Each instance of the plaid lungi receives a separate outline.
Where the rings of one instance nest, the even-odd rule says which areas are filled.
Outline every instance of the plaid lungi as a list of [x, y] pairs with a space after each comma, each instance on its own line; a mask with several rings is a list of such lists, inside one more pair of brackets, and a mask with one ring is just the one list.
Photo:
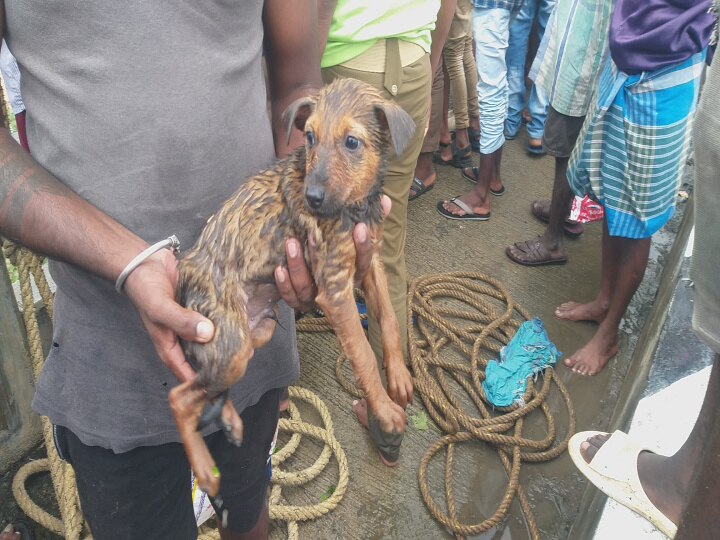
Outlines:
[[677, 192], [690, 146], [690, 136], [705, 56], [703, 51], [678, 64], [655, 71], [629, 75], [617, 70], [613, 62], [608, 62], [601, 76], [595, 113], [588, 115], [579, 139], [582, 143], [575, 146], [568, 168], [568, 182], [575, 193], [580, 196], [588, 195], [604, 205], [609, 235], [630, 238], [647, 238], [659, 230], [672, 216]]

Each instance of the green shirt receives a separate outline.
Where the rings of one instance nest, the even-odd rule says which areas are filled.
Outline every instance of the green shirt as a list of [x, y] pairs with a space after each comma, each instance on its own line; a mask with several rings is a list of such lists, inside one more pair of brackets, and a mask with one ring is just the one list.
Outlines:
[[396, 38], [417, 44], [429, 53], [431, 44], [431, 32], [434, 28], [440, 6], [440, 0], [338, 0], [329, 31], [327, 43], [321, 63], [323, 68], [341, 64], [363, 53], [381, 39]]

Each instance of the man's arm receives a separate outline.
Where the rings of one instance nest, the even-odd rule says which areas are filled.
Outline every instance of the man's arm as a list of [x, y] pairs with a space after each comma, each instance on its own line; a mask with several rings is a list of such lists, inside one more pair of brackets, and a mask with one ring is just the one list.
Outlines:
[[318, 38], [320, 58], [322, 58], [327, 41], [329, 30], [337, 3], [337, 0], [318, 0]]
[[432, 33], [432, 40], [430, 58], [432, 71], [430, 72], [434, 74], [439, 64], [443, 48], [445, 44], [455, 12], [457, 0], [441, 0], [441, 6], [439, 10], [435, 28]]
[[302, 134], [294, 130], [288, 146], [286, 128], [282, 121], [283, 112], [294, 100], [317, 92], [322, 85], [320, 70], [320, 57], [318, 49], [318, 29], [316, 0], [266, 0], [263, 15], [265, 31], [266, 58], [271, 102], [272, 125], [277, 157], [285, 156], [302, 142]]

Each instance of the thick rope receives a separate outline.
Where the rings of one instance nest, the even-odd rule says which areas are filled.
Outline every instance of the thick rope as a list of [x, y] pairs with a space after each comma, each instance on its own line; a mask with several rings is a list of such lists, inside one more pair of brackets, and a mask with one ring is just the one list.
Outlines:
[[[551, 460], [563, 453], [575, 428], [575, 415], [568, 391], [551, 368], [544, 370], [540, 386], [529, 380], [522, 406], [496, 407], [489, 404], [481, 386], [487, 364], [511, 339], [522, 322], [529, 318], [526, 311], [516, 303], [502, 283], [480, 273], [457, 272], [422, 276], [411, 282], [408, 295], [409, 354], [413, 372], [415, 388], [430, 415], [440, 429], [447, 433], [427, 449], [421, 460], [418, 476], [422, 498], [434, 518], [451, 530], [459, 538], [478, 535], [498, 525], [507, 515], [513, 500], [517, 497], [533, 539], [539, 538], [539, 532], [526, 495], [519, 483], [521, 463]], [[508, 477], [508, 486], [494, 514], [476, 525], [459, 522], [452, 486], [456, 444], [474, 442], [493, 444]], [[429, 463], [445, 448], [445, 509], [435, 501], [430, 491], [427, 475]], [[555, 422], [546, 400], [553, 387], [557, 389], [568, 411], [568, 430], [562, 440], [557, 440]], [[524, 417], [536, 409], [540, 410], [546, 422], [546, 436], [539, 440], [525, 438], [522, 433]], [[336, 375], [341, 385], [352, 395], [359, 397], [363, 394], [342, 368], [346, 358], [340, 355], [336, 363]], [[320, 319], [301, 319], [297, 326], [306, 325], [313, 331], [330, 330], [326, 322]]]
[[[437, 425], [447, 433], [427, 449], [421, 461], [418, 476], [423, 500], [434, 517], [459, 537], [478, 535], [498, 525], [506, 516], [514, 499], [518, 499], [532, 538], [539, 539], [539, 532], [526, 495], [519, 483], [520, 468], [523, 461], [538, 462], [553, 459], [563, 453], [575, 428], [575, 415], [567, 390], [551, 368], [544, 370], [540, 386], [529, 380], [523, 399], [524, 404], [505, 408], [493, 407], [487, 400], [481, 385], [487, 364], [508, 343], [523, 320], [528, 318], [526, 311], [516, 304], [504, 286], [498, 281], [479, 273], [457, 272], [424, 276], [412, 281], [408, 295], [409, 352], [416, 386], [426, 408]], [[494, 514], [476, 525], [463, 523], [458, 520], [452, 488], [455, 444], [477, 441], [494, 445], [508, 477], [508, 486]], [[445, 509], [436, 503], [430, 492], [427, 475], [429, 462], [446, 447], [445, 486]], [[555, 423], [546, 400], [553, 386], [557, 388], [568, 411], [568, 431], [560, 441], [556, 436]], [[540, 441], [522, 436], [524, 418], [538, 407], [545, 418], [547, 435]]]

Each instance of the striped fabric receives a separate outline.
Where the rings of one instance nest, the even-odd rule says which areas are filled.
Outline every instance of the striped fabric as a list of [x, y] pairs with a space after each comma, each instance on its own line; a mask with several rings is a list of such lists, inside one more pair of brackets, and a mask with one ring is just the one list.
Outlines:
[[612, 61], [608, 62], [601, 76], [596, 110], [593, 115], [588, 115], [580, 137], [583, 143], [576, 146], [571, 157], [568, 172], [568, 182], [578, 196], [590, 195], [604, 206], [609, 235], [630, 238], [648, 238], [662, 227], [673, 214], [675, 198], [689, 150], [693, 116], [697, 101], [701, 75], [704, 67], [705, 52], [701, 52], [678, 64], [655, 71], [630, 76], [617, 70]]
[[565, 115], [578, 117], [586, 114], [592, 100], [593, 91], [605, 56], [609, 24], [615, 0], [558, 0], [548, 25], [531, 70], [530, 77], [538, 87], [543, 88], [548, 96], [552, 107], [557, 111]]
[[491, 9], [505, 9], [512, 12], [519, 10], [524, 0], [472, 0], [472, 4], [474, 8]]

